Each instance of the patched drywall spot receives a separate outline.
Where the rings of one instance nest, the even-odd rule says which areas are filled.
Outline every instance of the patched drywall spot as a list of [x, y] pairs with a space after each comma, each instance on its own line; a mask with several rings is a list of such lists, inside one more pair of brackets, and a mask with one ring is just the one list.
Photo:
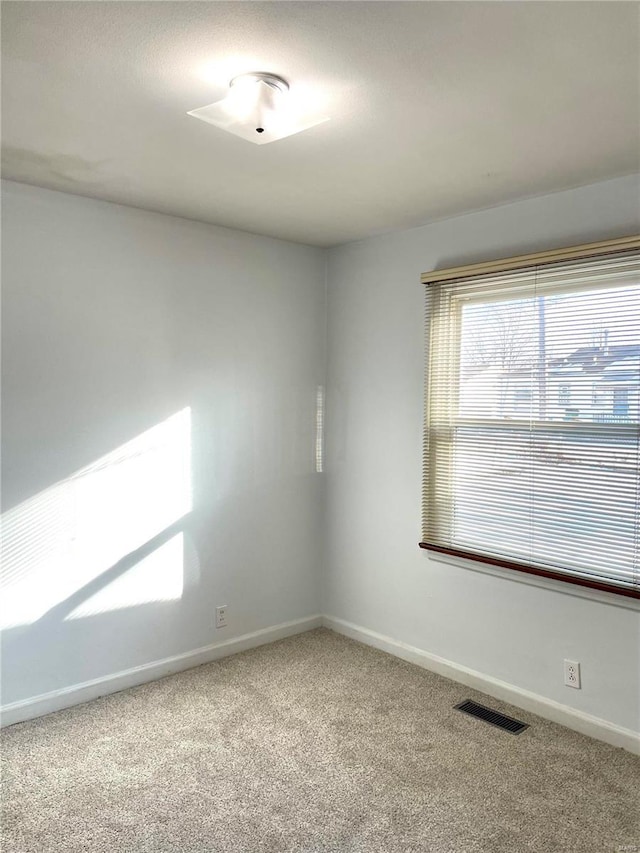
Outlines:
[[109, 160], [90, 161], [76, 155], [60, 154], [55, 153], [47, 154], [20, 148], [6, 147], [2, 153], [2, 167], [3, 177], [9, 179], [28, 182], [49, 179], [66, 182], [74, 185], [90, 183], [98, 184], [103, 182], [105, 175], [100, 173]]

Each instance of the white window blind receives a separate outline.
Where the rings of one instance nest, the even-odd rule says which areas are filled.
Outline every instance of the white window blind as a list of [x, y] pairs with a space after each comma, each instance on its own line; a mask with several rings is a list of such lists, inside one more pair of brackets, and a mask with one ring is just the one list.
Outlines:
[[425, 430], [422, 547], [640, 597], [640, 253], [636, 250], [435, 281], [427, 284], [427, 313], [429, 336]]

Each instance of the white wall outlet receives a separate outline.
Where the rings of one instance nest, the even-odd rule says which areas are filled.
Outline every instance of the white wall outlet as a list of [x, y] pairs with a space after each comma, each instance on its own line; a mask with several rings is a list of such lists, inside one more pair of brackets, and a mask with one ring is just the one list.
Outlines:
[[223, 605], [216, 607], [215, 616], [215, 620], [216, 628], [222, 628], [227, 626], [227, 605]]
[[581, 689], [580, 663], [577, 662], [564, 659], [564, 685], [577, 689]]

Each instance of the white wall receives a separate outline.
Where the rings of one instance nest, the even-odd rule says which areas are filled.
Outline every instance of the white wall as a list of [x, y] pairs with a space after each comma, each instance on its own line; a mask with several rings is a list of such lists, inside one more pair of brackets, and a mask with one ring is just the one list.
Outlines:
[[[419, 275], [427, 270], [636, 233], [640, 230], [639, 182], [629, 177], [566, 191], [332, 249], [329, 254], [328, 277], [327, 527], [328, 539], [324, 612], [628, 729], [640, 730], [639, 693], [640, 618], [637, 611], [618, 606], [624, 600], [572, 595], [565, 583], [543, 588], [502, 573], [498, 577], [434, 559], [417, 547], [420, 536], [423, 395], [424, 297]], [[563, 686], [563, 657], [582, 662], [583, 690], [577, 691]]]
[[[322, 477], [315, 472], [316, 387], [324, 382], [325, 258], [321, 250], [13, 183], [3, 184], [3, 519], [9, 519], [20, 554], [7, 581], [38, 597], [36, 608], [13, 596], [13, 611], [3, 615], [12, 626], [3, 633], [3, 704], [11, 703], [318, 612], [322, 545], [321, 532]], [[120, 510], [131, 499], [118, 464], [95, 474], [117, 491], [100, 518], [87, 476], [81, 493], [71, 475], [184, 408], [190, 407], [193, 510], [148, 545], [135, 526], [150, 506], [175, 499], [176, 482], [159, 483], [131, 513]], [[184, 534], [176, 565], [155, 565], [156, 573], [181, 573], [182, 592], [160, 601], [136, 601], [135, 583], [120, 589], [120, 606], [92, 598], [165, 544], [169, 534]], [[215, 632], [212, 613], [216, 604], [229, 604], [229, 627]], [[137, 547], [132, 558], [113, 545], [125, 540]], [[91, 599], [95, 605], [88, 616], [69, 617]], [[76, 556], [92, 540], [104, 553]], [[106, 551], [112, 556], [94, 579]]]
[[[3, 184], [3, 514], [23, 538], [17, 577], [50, 604], [41, 614], [3, 631], [3, 703], [11, 703], [318, 612], [322, 579], [325, 612], [624, 727], [639, 730], [639, 619], [638, 612], [557, 586], [551, 589], [434, 560], [419, 548], [423, 361], [423, 293], [418, 277], [427, 269], [637, 232], [639, 182], [624, 178], [343, 246], [329, 251], [328, 463], [326, 507], [323, 500], [323, 478], [314, 468], [316, 388], [324, 379], [325, 257], [320, 250], [12, 183]], [[68, 553], [86, 507], [59, 505], [75, 494], [71, 475], [187, 406], [191, 409], [192, 512], [85, 585], [59, 587], [60, 555]], [[136, 561], [157, 554], [176, 531], [184, 535], [181, 596], [68, 617], [135, 569]], [[563, 657], [582, 661], [584, 690], [575, 692], [561, 685]], [[95, 539], [118, 538], [123, 521], [112, 506], [98, 519]], [[229, 604], [229, 628], [215, 632], [211, 611], [217, 603]]]

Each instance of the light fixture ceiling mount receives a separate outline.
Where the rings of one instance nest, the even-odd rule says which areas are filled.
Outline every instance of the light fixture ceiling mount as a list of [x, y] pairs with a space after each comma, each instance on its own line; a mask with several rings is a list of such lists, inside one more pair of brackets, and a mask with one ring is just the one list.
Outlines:
[[189, 112], [188, 114], [256, 144], [264, 144], [281, 139], [326, 121], [328, 117], [309, 112], [303, 106], [291, 99], [288, 82], [278, 75], [264, 72], [251, 72], [236, 76], [229, 82], [229, 91], [224, 99], [207, 106]]
[[276, 89], [281, 92], [287, 92], [289, 89], [289, 84], [285, 79], [275, 74], [260, 72], [252, 72], [238, 75], [230, 81], [229, 86], [232, 87], [237, 84], [253, 83], [262, 82], [269, 86]]

